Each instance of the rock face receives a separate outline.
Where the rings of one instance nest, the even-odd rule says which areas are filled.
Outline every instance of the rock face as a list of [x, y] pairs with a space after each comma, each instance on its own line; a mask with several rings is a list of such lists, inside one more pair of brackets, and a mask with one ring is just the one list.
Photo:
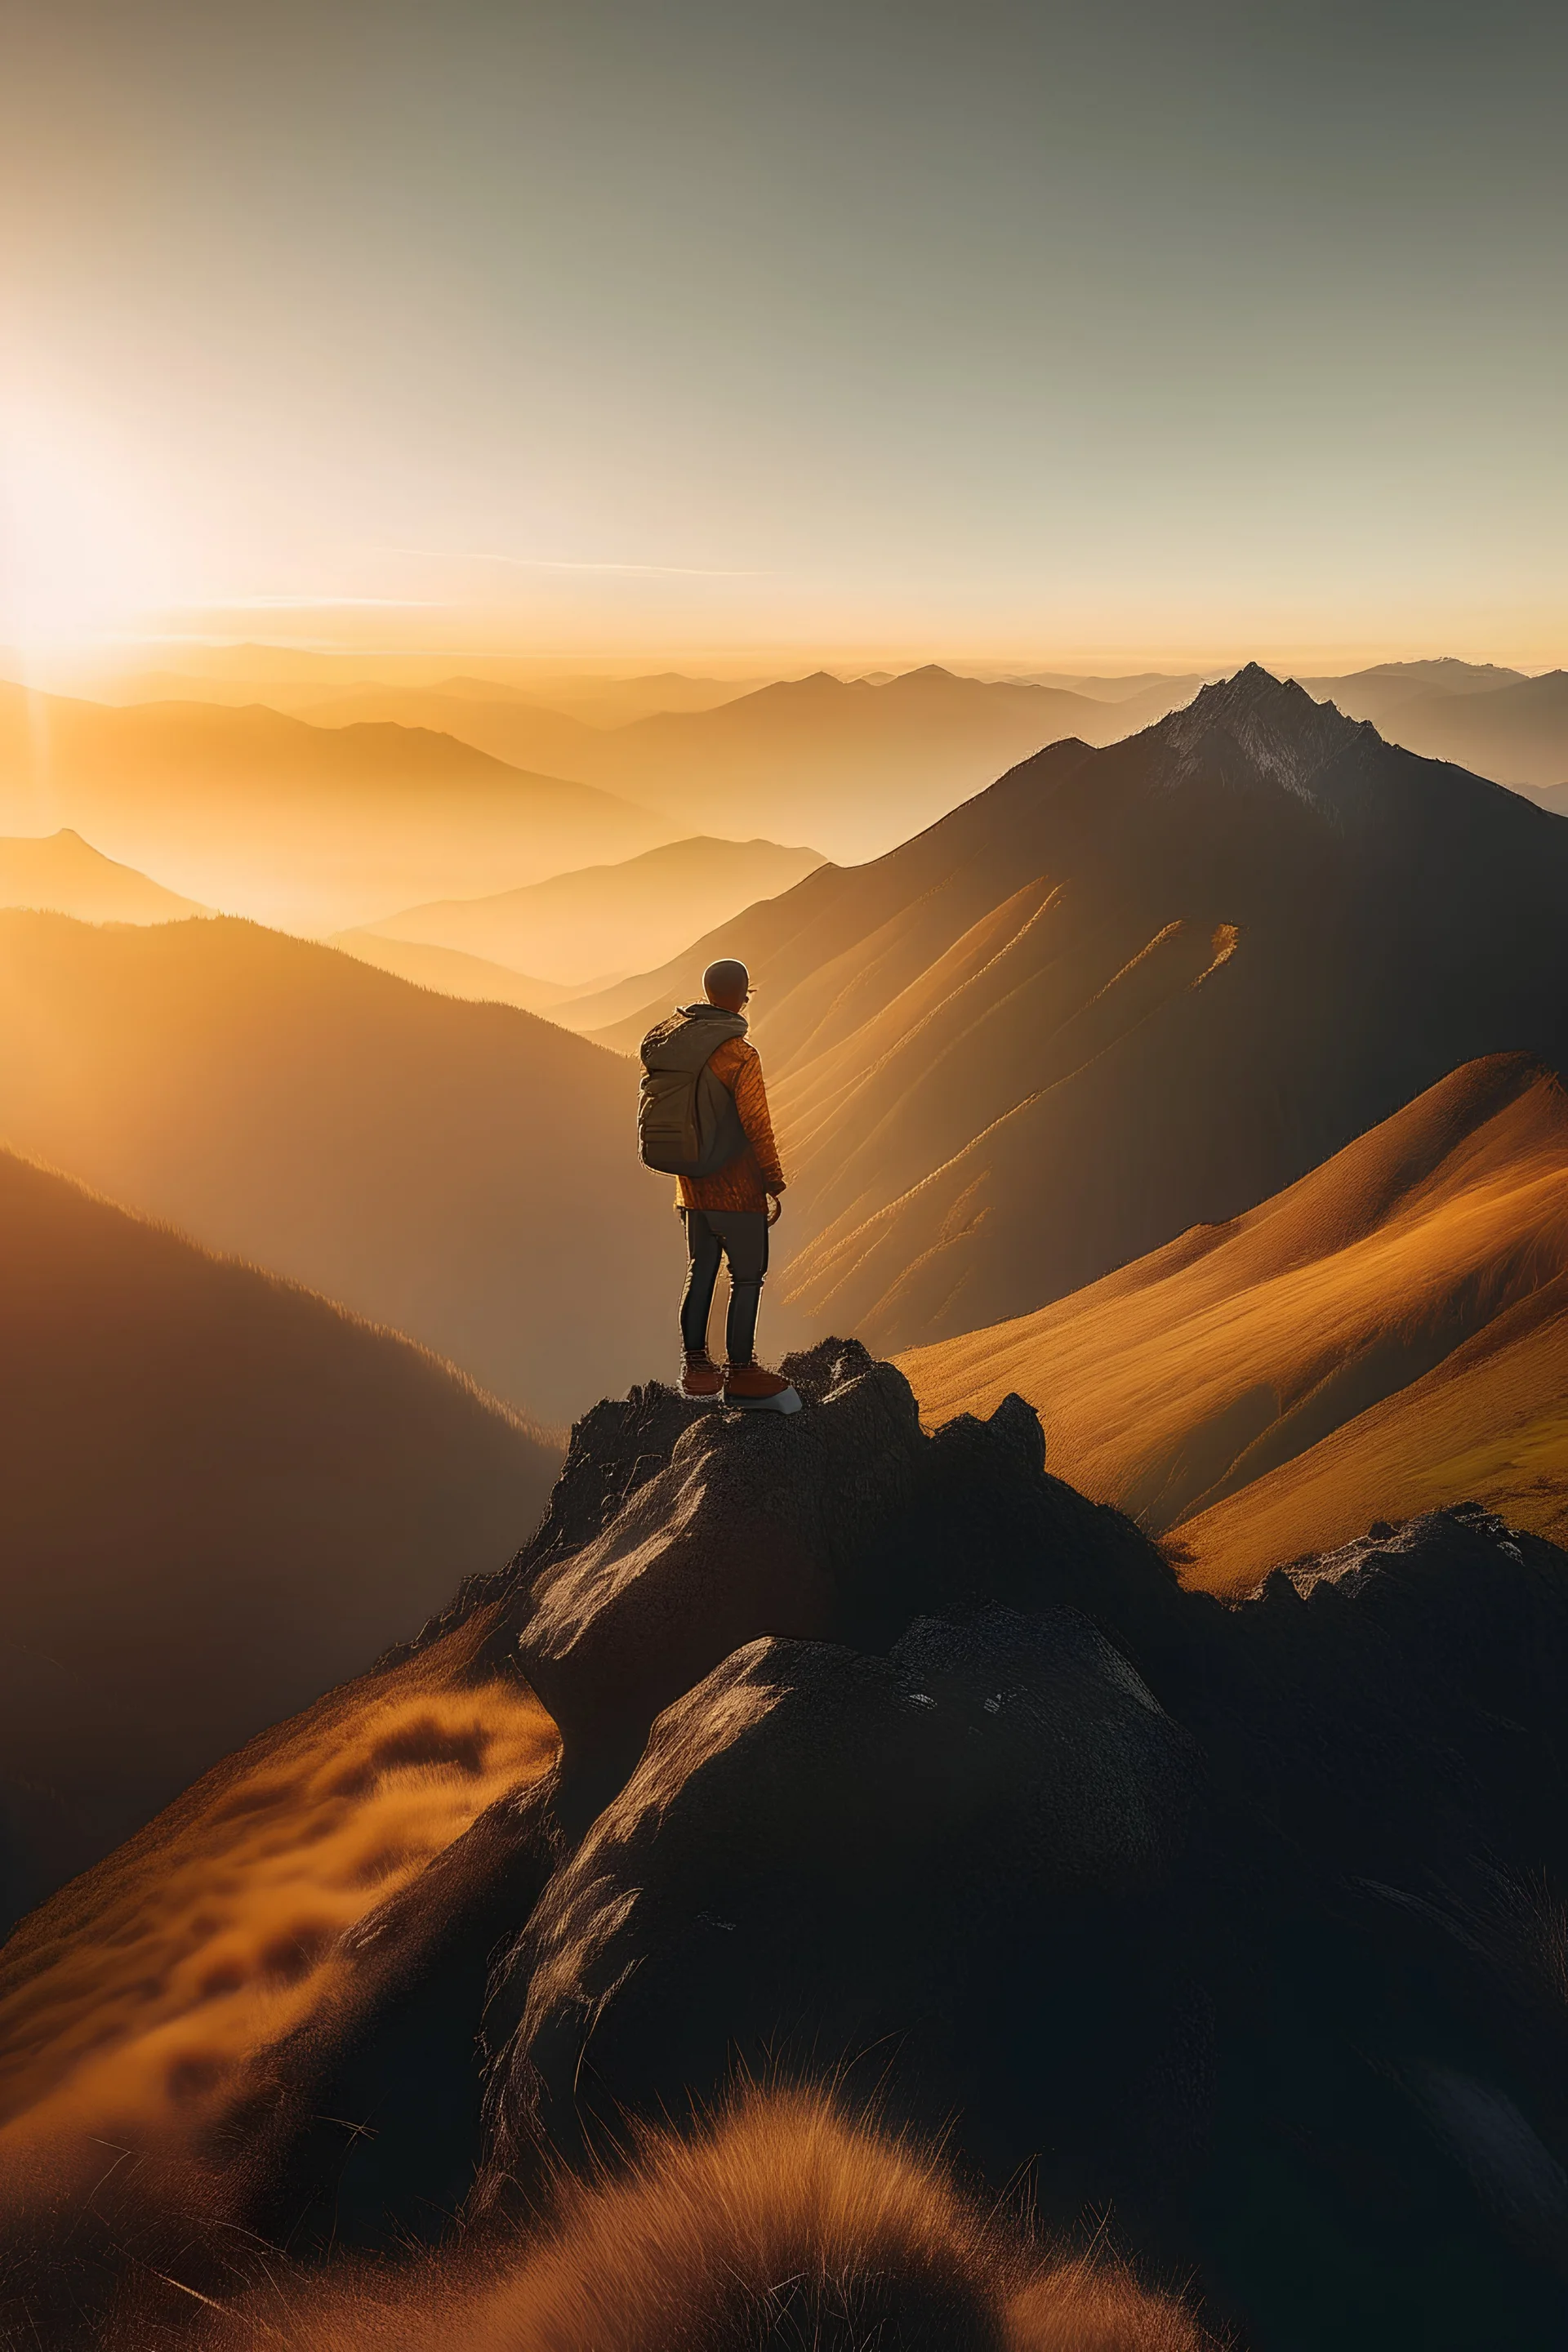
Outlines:
[[797, 1433], [779, 1416], [729, 1417], [699, 1408], [673, 1444], [668, 1465], [633, 1478], [630, 1495], [595, 1539], [537, 1573], [519, 1639], [523, 1669], [561, 1727], [569, 1755], [598, 1742], [638, 1749], [655, 1716], [761, 1628], [803, 1639], [833, 1640], [868, 1624], [879, 1613], [865, 1572], [878, 1530], [909, 1504], [921, 1438], [911, 1392], [895, 1369], [839, 1357], [808, 1382], [827, 1410], [808, 1416]]
[[1144, 1537], [1047, 1475], [1037, 1422], [1019, 1402], [924, 1436], [901, 1381], [856, 1347], [831, 1343], [789, 1367], [814, 1410], [767, 1426], [694, 1414], [651, 1391], [578, 1433], [555, 1519], [511, 1572], [504, 1619], [566, 1733], [567, 1780], [610, 1758], [577, 1839], [498, 1972], [485, 2032], [493, 2058], [475, 2218], [528, 2205], [551, 2162], [603, 2160], [635, 2118], [678, 2115], [721, 2097], [738, 2070], [766, 2079], [831, 2078], [896, 2122], [944, 2130], [959, 2165], [997, 2191], [1024, 2176], [1052, 2228], [1101, 2215], [1139, 2259], [1199, 2284], [1212, 2314], [1258, 2347], [1475, 2345], [1506, 2308], [1517, 2346], [1553, 2345], [1568, 2322], [1568, 2045], [1552, 1986], [1553, 1889], [1568, 1881], [1561, 1695], [1568, 1681], [1568, 1559], [1473, 1510], [1443, 1513], [1287, 1570], [1237, 1610], [1184, 1592]]
[[489, 1655], [515, 1655], [562, 1730], [569, 1769], [630, 1771], [655, 1717], [739, 1647], [763, 1634], [888, 1649], [920, 1614], [971, 1611], [991, 1604], [1087, 1606], [1120, 1628], [1133, 1659], [1188, 1642], [1190, 1611], [1163, 1559], [1122, 1520], [1043, 1475], [1044, 1443], [1035, 1412], [1015, 1396], [984, 1424], [963, 1417], [926, 1437], [907, 1381], [856, 1343], [830, 1340], [786, 1360], [785, 1370], [813, 1411], [787, 1417], [717, 1412], [654, 1386], [597, 1407], [578, 1425], [553, 1501], [537, 1537], [500, 1578], [476, 1580], [420, 1639], [428, 1639], [481, 1603], [501, 1602]]
[[1147, 2075], [1171, 2033], [1169, 1954], [1160, 1927], [1196, 1781], [1197, 1752], [1114, 1648], [1075, 1612], [991, 1610], [963, 1625], [923, 1618], [884, 1657], [818, 1643], [763, 1639], [739, 1651], [659, 1718], [637, 1770], [551, 1886], [491, 2004], [491, 2034], [521, 2011], [500, 2060], [495, 2133], [482, 2201], [496, 2201], [545, 2152], [580, 2157], [595, 2134], [608, 2145], [624, 2113], [672, 2113], [718, 2095], [736, 2066], [757, 2077], [808, 2078], [826, 2063], [865, 2096], [879, 2084], [894, 2116], [935, 2136], [955, 2116], [963, 2147], [994, 2179], [1043, 2162], [1062, 2210], [1104, 2203], [1142, 2187], [1149, 2158], [1191, 2151], [1122, 2145], [1126, 2121], [1152, 2112]]
[[1211, 2322], [1251, 2352], [1558, 2352], [1568, 2336], [1568, 2042], [1561, 1960], [1568, 1872], [1568, 1556], [1475, 1508], [1447, 1510], [1282, 1570], [1236, 1608], [1182, 1591], [1166, 1559], [1131, 1523], [1049, 1476], [1037, 1421], [1016, 1400], [926, 1436], [901, 1376], [852, 1343], [829, 1342], [787, 1365], [809, 1408], [788, 1419], [713, 1413], [650, 1386], [585, 1417], [538, 1537], [500, 1576], [474, 1581], [421, 1641], [475, 1619], [485, 1671], [509, 1660], [538, 1685], [565, 1735], [560, 1775], [522, 1805], [504, 1800], [344, 1948], [336, 2010], [280, 2050], [276, 2099], [250, 2134], [251, 2221], [297, 2251], [441, 2234], [463, 2189], [469, 2244], [535, 2210], [555, 2168], [617, 2168], [630, 2138], [722, 2104], [739, 2079], [834, 2090], [846, 2111], [932, 2135], [982, 2199], [1020, 2198], [1057, 2238], [1098, 2229], [1155, 2278], [1188, 2283]]

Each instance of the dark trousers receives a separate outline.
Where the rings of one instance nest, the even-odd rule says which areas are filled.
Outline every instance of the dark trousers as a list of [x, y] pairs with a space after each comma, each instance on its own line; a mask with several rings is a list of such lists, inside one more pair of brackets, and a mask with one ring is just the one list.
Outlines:
[[706, 1354], [709, 1319], [721, 1256], [727, 1261], [731, 1285], [726, 1326], [726, 1351], [729, 1363], [739, 1366], [752, 1361], [761, 1291], [768, 1262], [768, 1224], [764, 1211], [704, 1211], [686, 1208], [684, 1215], [689, 1263], [679, 1318], [683, 1345], [688, 1355]]

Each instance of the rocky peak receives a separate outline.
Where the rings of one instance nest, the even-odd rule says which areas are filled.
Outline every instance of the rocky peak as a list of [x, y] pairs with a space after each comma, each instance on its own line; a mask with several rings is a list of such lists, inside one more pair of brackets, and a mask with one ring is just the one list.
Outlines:
[[1295, 681], [1281, 681], [1254, 662], [1226, 679], [1203, 688], [1192, 703], [1157, 724], [1150, 732], [1165, 745], [1171, 761], [1170, 781], [1173, 785], [1217, 761], [1234, 775], [1236, 750], [1255, 773], [1310, 802], [1312, 782], [1321, 771], [1359, 741], [1381, 742], [1372, 724], [1350, 719], [1331, 703], [1317, 703]]

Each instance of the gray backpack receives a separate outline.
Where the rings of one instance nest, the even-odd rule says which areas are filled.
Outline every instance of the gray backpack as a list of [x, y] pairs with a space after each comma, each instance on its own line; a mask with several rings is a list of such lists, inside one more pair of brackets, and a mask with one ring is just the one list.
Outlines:
[[647, 1033], [640, 1048], [644, 1074], [640, 1082], [637, 1118], [639, 1150], [644, 1164], [658, 1171], [689, 1178], [711, 1175], [742, 1154], [748, 1143], [732, 1094], [706, 1065], [724, 1039], [746, 1034], [744, 1017], [708, 1005], [679, 1009]]

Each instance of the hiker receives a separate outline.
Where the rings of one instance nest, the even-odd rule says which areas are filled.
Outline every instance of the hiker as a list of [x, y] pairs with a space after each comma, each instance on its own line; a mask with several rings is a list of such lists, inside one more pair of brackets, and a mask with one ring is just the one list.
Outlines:
[[[703, 974], [704, 1001], [679, 1008], [644, 1037], [638, 1119], [639, 1143], [644, 1164], [676, 1176], [689, 1262], [679, 1318], [685, 1362], [680, 1385], [684, 1395], [748, 1409], [795, 1412], [802, 1402], [791, 1382], [754, 1361], [754, 1340], [762, 1285], [767, 1265], [769, 1228], [777, 1221], [785, 1183], [775, 1145], [759, 1056], [747, 1039], [742, 1009], [752, 993], [748, 971], [736, 960], [711, 962]], [[728, 1263], [730, 1295], [726, 1323], [726, 1367], [721, 1372], [708, 1353], [708, 1322], [721, 1255]]]

